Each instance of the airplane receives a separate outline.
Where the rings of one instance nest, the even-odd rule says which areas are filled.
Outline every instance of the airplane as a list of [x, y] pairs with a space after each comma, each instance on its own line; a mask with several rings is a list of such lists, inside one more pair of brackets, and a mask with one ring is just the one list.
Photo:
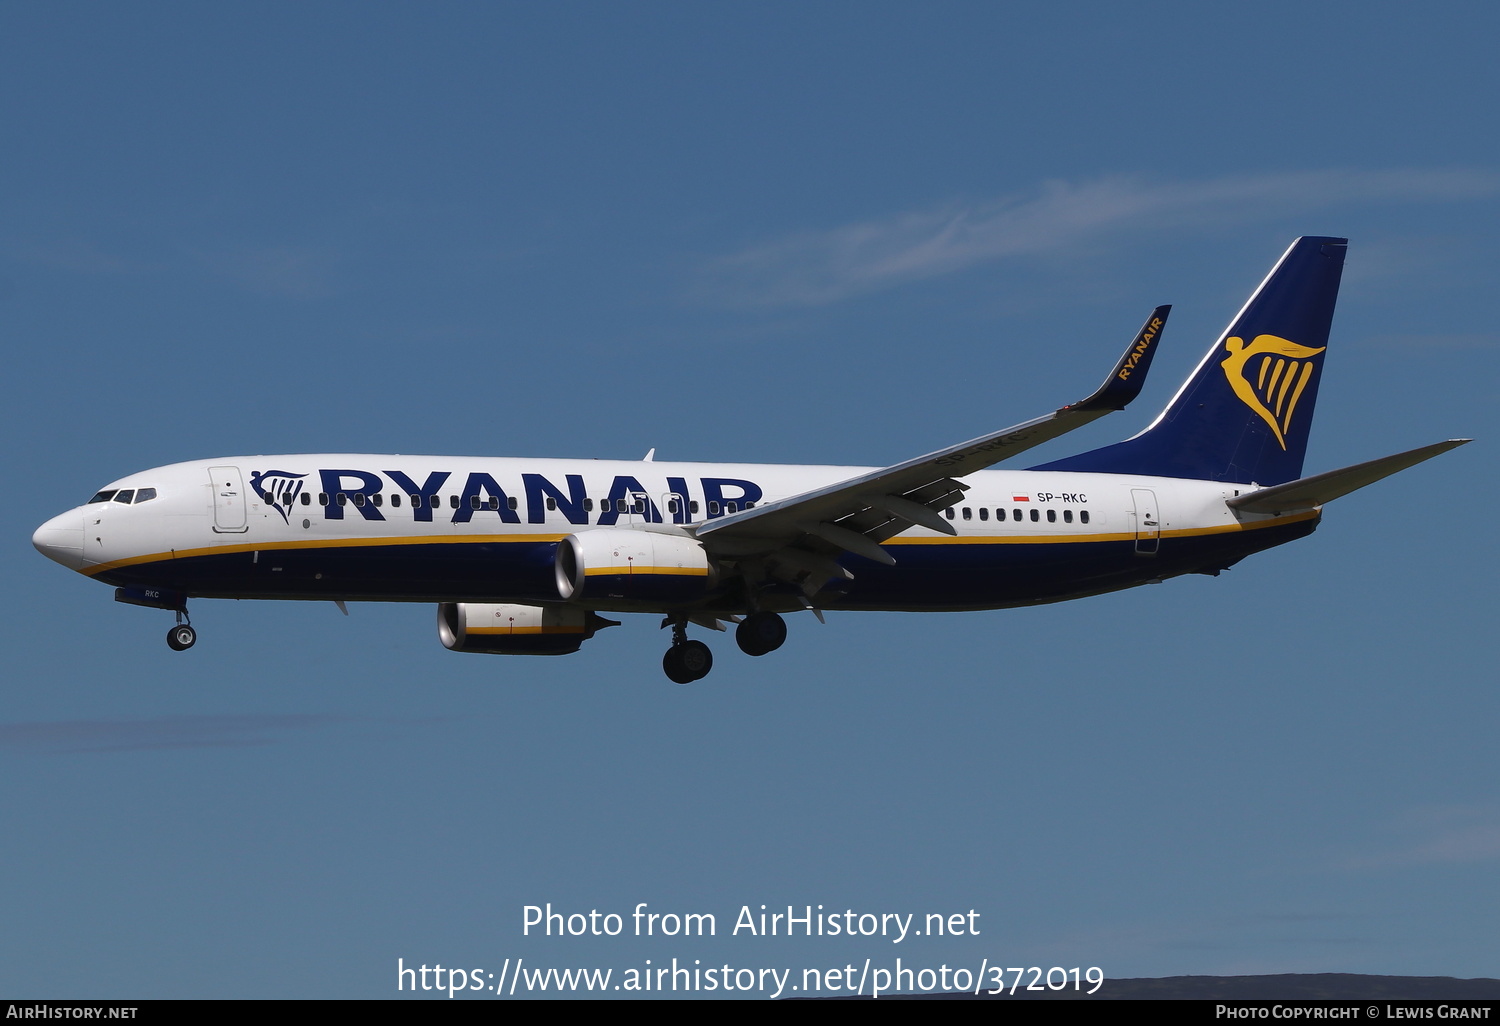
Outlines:
[[324, 600], [413, 602], [436, 603], [438, 638], [450, 650], [472, 653], [556, 655], [575, 652], [621, 612], [660, 614], [672, 633], [663, 671], [680, 685], [706, 677], [714, 660], [707, 644], [687, 637], [687, 625], [734, 633], [738, 648], [754, 657], [773, 652], [788, 636], [784, 613], [833, 610], [947, 611], [1020, 607], [1105, 593], [1188, 574], [1216, 575], [1248, 555], [1310, 535], [1330, 501], [1470, 441], [1458, 438], [1303, 478], [1302, 467], [1347, 246], [1346, 239], [1308, 236], [1294, 241], [1154, 422], [1128, 440], [1021, 470], [986, 469], [1129, 405], [1142, 389], [1171, 307], [1155, 308], [1106, 379], [1088, 398], [1035, 419], [885, 468], [692, 463], [628, 461], [326, 454], [231, 457], [174, 464], [123, 477], [37, 529], [32, 542], [47, 558], [114, 587], [117, 601], [175, 612], [167, 644], [179, 652], [196, 644], [186, 605], [197, 598]]

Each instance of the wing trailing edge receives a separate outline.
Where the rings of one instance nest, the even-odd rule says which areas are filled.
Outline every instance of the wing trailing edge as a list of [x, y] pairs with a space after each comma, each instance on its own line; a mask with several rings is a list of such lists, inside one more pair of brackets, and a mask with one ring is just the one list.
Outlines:
[[958, 502], [967, 486], [954, 479], [978, 471], [1125, 407], [1140, 394], [1171, 306], [1154, 309], [1103, 383], [1092, 395], [1044, 416], [892, 466], [714, 520], [696, 529], [697, 536], [717, 554], [735, 557], [765, 554], [800, 544], [826, 554], [849, 551], [884, 563], [892, 558], [877, 547], [881, 542], [917, 525], [950, 534], [955, 532], [937, 513]]
[[695, 528], [697, 537], [720, 558], [749, 559], [763, 565], [749, 573], [767, 580], [795, 580], [811, 595], [827, 580], [850, 576], [834, 561], [845, 551], [888, 565], [896, 560], [879, 543], [917, 525], [947, 534], [957, 534], [940, 512], [960, 501], [969, 485], [955, 479], [981, 470], [1125, 408], [1142, 390], [1171, 306], [1157, 306], [1094, 395], [1042, 417], [933, 453], [726, 516]]

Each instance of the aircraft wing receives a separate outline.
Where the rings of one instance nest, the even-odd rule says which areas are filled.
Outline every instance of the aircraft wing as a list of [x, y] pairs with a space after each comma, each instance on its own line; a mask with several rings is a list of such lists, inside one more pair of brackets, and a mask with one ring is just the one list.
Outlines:
[[[698, 538], [713, 554], [731, 559], [784, 553], [783, 563], [795, 567], [814, 566], [814, 576], [848, 576], [826, 557], [851, 552], [889, 565], [895, 561], [879, 544], [917, 524], [949, 535], [957, 533], [940, 512], [958, 502], [967, 487], [955, 478], [990, 466], [1124, 407], [1139, 395], [1171, 306], [1156, 307], [1102, 386], [1087, 398], [1038, 418], [886, 468], [708, 522], [695, 530]], [[803, 557], [789, 550], [804, 549]]]

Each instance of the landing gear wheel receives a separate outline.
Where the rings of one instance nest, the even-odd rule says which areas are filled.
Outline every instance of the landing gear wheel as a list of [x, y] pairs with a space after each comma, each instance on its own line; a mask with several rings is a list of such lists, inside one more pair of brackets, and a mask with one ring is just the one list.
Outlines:
[[736, 641], [741, 650], [750, 656], [761, 656], [777, 649], [786, 641], [787, 629], [784, 619], [778, 613], [767, 611], [760, 611], [747, 616], [736, 628]]
[[663, 657], [663, 670], [670, 679], [677, 684], [689, 684], [706, 676], [711, 671], [713, 659], [711, 651], [704, 643], [697, 641], [687, 641], [670, 648]]
[[196, 641], [196, 631], [188, 624], [178, 624], [170, 629], [167, 635], [167, 644], [173, 651], [183, 651], [192, 647]]

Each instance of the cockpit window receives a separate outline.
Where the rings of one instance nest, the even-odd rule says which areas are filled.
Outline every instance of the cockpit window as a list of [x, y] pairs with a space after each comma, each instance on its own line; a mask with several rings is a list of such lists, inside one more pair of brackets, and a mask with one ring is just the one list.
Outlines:
[[89, 500], [89, 504], [101, 503], [110, 501], [116, 493], [115, 490], [106, 490], [96, 493], [94, 497]]
[[117, 492], [113, 501], [118, 503], [129, 504], [132, 502], [134, 495], [134, 489], [125, 489]]
[[153, 488], [143, 488], [138, 490], [135, 499], [136, 504], [152, 500], [157, 496], [157, 491]]

